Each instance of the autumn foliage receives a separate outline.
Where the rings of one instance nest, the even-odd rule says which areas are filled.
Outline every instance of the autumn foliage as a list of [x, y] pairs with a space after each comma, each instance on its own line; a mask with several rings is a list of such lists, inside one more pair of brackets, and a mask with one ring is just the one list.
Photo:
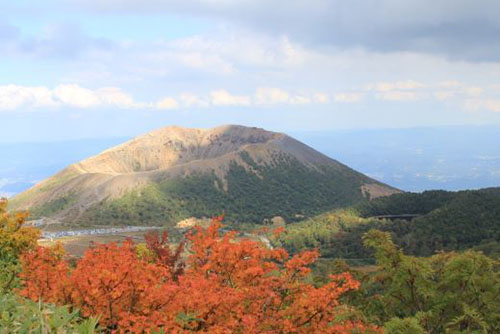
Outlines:
[[38, 239], [40, 235], [40, 231], [32, 227], [25, 226], [25, 221], [29, 214], [25, 212], [20, 212], [12, 214], [7, 211], [8, 201], [5, 199], [0, 199], [0, 293], [7, 292], [17, 285], [17, 275], [19, 270], [19, 266], [18, 262], [20, 254], [28, 250], [32, 250], [36, 247]]
[[[35, 300], [71, 305], [80, 309], [84, 316], [99, 316], [101, 325], [111, 331], [122, 333], [148, 333], [152, 332], [175, 333], [283, 333], [382, 333], [379, 329], [365, 325], [353, 316], [352, 310], [339, 302], [339, 297], [347, 291], [358, 289], [359, 283], [348, 274], [332, 275], [330, 282], [318, 288], [308, 281], [309, 267], [318, 257], [317, 251], [307, 251], [291, 257], [282, 249], [269, 249], [258, 242], [245, 239], [237, 241], [235, 233], [220, 234], [220, 222], [216, 219], [208, 229], [198, 228], [187, 235], [187, 243], [171, 250], [166, 241], [166, 235], [151, 235], [146, 238], [146, 250], [138, 251], [139, 246], [128, 240], [121, 245], [115, 244], [98, 245], [88, 250], [75, 268], [71, 268], [57, 253], [40, 247], [22, 256], [23, 270], [21, 277], [24, 283], [23, 295]], [[182, 255], [184, 247], [188, 256]]]

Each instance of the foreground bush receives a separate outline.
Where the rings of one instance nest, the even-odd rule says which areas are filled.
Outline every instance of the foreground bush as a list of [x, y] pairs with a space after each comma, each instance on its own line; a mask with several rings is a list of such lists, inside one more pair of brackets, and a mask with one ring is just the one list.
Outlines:
[[[36, 303], [12, 294], [19, 285], [18, 275], [20, 271], [20, 256], [24, 252], [36, 249], [40, 231], [36, 228], [24, 226], [28, 214], [24, 212], [12, 214], [7, 211], [8, 201], [0, 198], [0, 334], [34, 333], [87, 334], [97, 333], [96, 327], [97, 321], [91, 318], [85, 320], [80, 317], [77, 311], [70, 312], [67, 307], [58, 307], [40, 302]], [[60, 259], [62, 255], [60, 246], [49, 250], [55, 259]]]
[[500, 333], [500, 262], [478, 252], [468, 251], [461, 253], [439, 253], [431, 257], [416, 257], [404, 255], [394, 244], [389, 233], [373, 230], [364, 236], [364, 242], [366, 246], [374, 249], [377, 261], [378, 269], [364, 286], [365, 296], [358, 303], [366, 315], [373, 316], [379, 323], [383, 323], [387, 333], [393, 334], [402, 333], [428, 334], [449, 333]]
[[58, 304], [68, 304], [80, 309], [84, 316], [99, 316], [101, 325], [121, 333], [147, 333], [160, 330], [166, 333], [298, 333], [380, 333], [379, 329], [365, 325], [353, 316], [352, 308], [339, 303], [339, 297], [347, 291], [357, 289], [360, 285], [348, 274], [331, 276], [330, 282], [318, 288], [307, 282], [306, 277], [310, 272], [309, 267], [318, 257], [317, 251], [308, 251], [290, 258], [283, 249], [271, 250], [254, 241], [246, 240], [236, 241], [234, 233], [219, 235], [220, 224], [216, 222], [207, 230], [199, 228], [188, 236], [188, 256], [185, 269], [181, 263], [179, 249], [175, 252], [170, 251], [165, 238], [149, 237], [147, 242], [148, 250], [139, 250], [130, 240], [120, 245], [113, 244], [101, 245], [88, 250], [73, 270], [50, 250], [39, 247], [23, 256], [23, 271], [21, 276], [24, 283], [23, 295], [35, 300], [42, 300]]
[[41, 303], [37, 303], [11, 294], [0, 295], [0, 334], [11, 334], [34, 333], [47, 334], [51, 333], [70, 334], [91, 334], [98, 333], [97, 326], [97, 320], [92, 318], [88, 319], [82, 319], [77, 311], [70, 312], [68, 308], [64, 306], [58, 307]]
[[27, 213], [23, 213], [11, 214], [7, 212], [7, 207], [8, 203], [6, 199], [0, 199], [0, 294], [5, 293], [13, 289], [18, 284], [17, 276], [20, 270], [19, 261], [19, 257], [22, 252], [34, 249], [41, 232], [34, 228], [25, 226], [25, 221], [28, 215]]

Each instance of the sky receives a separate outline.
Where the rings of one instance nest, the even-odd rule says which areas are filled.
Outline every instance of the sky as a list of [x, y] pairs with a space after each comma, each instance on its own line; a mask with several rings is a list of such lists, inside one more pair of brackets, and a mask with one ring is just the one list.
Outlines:
[[374, 128], [399, 128], [423, 126], [500, 124], [500, 0], [198, 0], [18, 0], [0, 2], [0, 143], [130, 136], [171, 124], [204, 128], [228, 123], [256, 126], [284, 132]]

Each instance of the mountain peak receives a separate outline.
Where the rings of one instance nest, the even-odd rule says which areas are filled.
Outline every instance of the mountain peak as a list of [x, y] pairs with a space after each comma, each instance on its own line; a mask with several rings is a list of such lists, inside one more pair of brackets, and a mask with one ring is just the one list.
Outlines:
[[81, 173], [123, 174], [164, 170], [174, 166], [188, 163], [199, 160], [214, 159], [230, 153], [237, 152], [247, 145], [264, 144], [284, 137], [284, 135], [260, 129], [236, 125], [226, 125], [208, 129], [187, 128], [178, 126], [170, 126], [155, 130], [135, 138], [125, 143], [105, 151], [100, 154], [73, 165], [73, 169]]
[[[198, 214], [210, 214], [232, 209], [234, 217], [246, 217], [241, 213], [249, 214], [256, 202], [264, 201], [258, 206], [270, 206], [266, 209], [261, 208], [247, 220], [253, 221], [278, 215], [290, 216], [293, 212], [316, 212], [343, 204], [351, 204], [363, 199], [388, 195], [398, 191], [357, 172], [286, 135], [258, 128], [235, 125], [224, 125], [215, 128], [197, 129], [171, 126], [152, 131], [70, 166], [15, 198], [13, 202], [17, 208], [30, 209], [38, 216], [55, 216], [66, 221], [87, 219], [94, 220], [88, 214], [89, 210], [94, 212], [110, 205], [116, 209], [115, 202], [127, 197], [132, 207], [138, 202], [143, 203], [135, 212], [150, 206], [151, 211], [160, 210], [165, 219], [184, 218], [194, 214], [194, 209], [178, 203], [189, 203], [200, 210], [207, 210]], [[133, 197], [147, 190], [148, 195], [156, 194], [148, 200], [142, 195], [138, 198]], [[122, 216], [120, 212], [112, 214], [112, 220]], [[142, 212], [140, 217], [146, 217], [150, 214]], [[219, 202], [214, 203], [214, 198], [219, 198]]]

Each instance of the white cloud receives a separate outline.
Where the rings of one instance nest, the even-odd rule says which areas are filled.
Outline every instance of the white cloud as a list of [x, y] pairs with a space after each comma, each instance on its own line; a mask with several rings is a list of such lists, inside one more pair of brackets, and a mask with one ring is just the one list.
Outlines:
[[[432, 5], [420, 0], [407, 0], [402, 3], [392, 0], [365, 1], [319, 0], [274, 0], [271, 7], [268, 0], [74, 0], [70, 0], [91, 9], [117, 13], [164, 13], [207, 18], [226, 24], [244, 26], [270, 34], [282, 33], [306, 44], [313, 44], [341, 48], [359, 47], [385, 53], [394, 53], [399, 51], [437, 54], [454, 59], [498, 61], [500, 51], [496, 48], [497, 24], [500, 20], [500, 4], [493, 0], [460, 1], [454, 0], [442, 0]], [[469, 33], [459, 33], [470, 30], [472, 21], [474, 30]]]
[[180, 52], [174, 56], [185, 66], [207, 71], [210, 72], [215, 72], [229, 74], [235, 71], [232, 64], [226, 61], [217, 55], [211, 54], [204, 54], [201, 52]]
[[[189, 108], [215, 108], [227, 105], [250, 105], [256, 108], [270, 106], [285, 110], [285, 105], [292, 105], [305, 111], [298, 116], [307, 119], [310, 104], [318, 104], [314, 109], [318, 112], [329, 108], [320, 104], [337, 103], [339, 118], [353, 126], [362, 126], [360, 122], [369, 122], [373, 118], [367, 117], [355, 121], [345, 110], [349, 109], [348, 102], [373, 103], [369, 108], [363, 108], [363, 112], [376, 118], [379, 112], [393, 116], [379, 119], [387, 124], [421, 122], [425, 119], [430, 123], [469, 122], [457, 108], [455, 120], [450, 107], [446, 109], [449, 113], [435, 113], [440, 103], [461, 106], [466, 98], [476, 98], [464, 92], [465, 87], [477, 85], [485, 90], [481, 98], [498, 98], [498, 93], [491, 94], [488, 87], [499, 82], [495, 74], [500, 73], [500, 63], [473, 64], [408, 50], [404, 52], [380, 52], [357, 44], [351, 47], [319, 47], [315, 44], [306, 43], [284, 30], [269, 34], [263, 30], [231, 23], [210, 25], [205, 29], [187, 29], [181, 38], [171, 39], [168, 29], [154, 30], [157, 18], [152, 17], [144, 29], [153, 29], [150, 34], [128, 34], [126, 29], [117, 35], [93, 31], [90, 35], [75, 39], [73, 31], [67, 34], [68, 38], [59, 39], [68, 47], [58, 49], [55, 45], [52, 49], [68, 55], [61, 58], [59, 52], [42, 52], [47, 43], [41, 43], [34, 55], [29, 50], [23, 53], [34, 66], [24, 66], [27, 62], [12, 58], [12, 73], [19, 73], [19, 77], [27, 77], [31, 67], [41, 64], [57, 63], [61, 66], [41, 66], [38, 81], [43, 80], [51, 89], [43, 88], [39, 91], [25, 90], [17, 97], [0, 98], [0, 109], [69, 106], [74, 108], [133, 107], [178, 109]], [[429, 97], [429, 108], [415, 116], [408, 114], [405, 119], [396, 111], [383, 109], [393, 101], [411, 101]], [[67, 89], [60, 99], [55, 97], [53, 87], [58, 84], [51, 79], [58, 78], [65, 83], [80, 83], [75, 89]], [[139, 103], [118, 89], [95, 89], [102, 87], [124, 87], [132, 94], [147, 94], [150, 100]], [[156, 3], [168, 4], [172, 2], [155, 0], [147, 3], [137, 1], [138, 10]], [[201, 0], [205, 3], [227, 2], [238, 9], [240, 1]], [[255, 119], [250, 108], [238, 112], [247, 114], [245, 120]], [[317, 9], [322, 6], [309, 6], [303, 1], [300, 7]], [[102, 0], [121, 6], [121, 2], [133, 1]], [[83, 110], [70, 110], [69, 113], [86, 114]], [[97, 36], [115, 39], [110, 41], [93, 38]], [[262, 15], [262, 23], [266, 24], [270, 21]], [[298, 8], [282, 3], [292, 11]], [[372, 83], [370, 90], [365, 90], [366, 83]], [[243, 1], [251, 8], [253, 1]], [[140, 20], [128, 24], [141, 25]], [[373, 102], [378, 93], [380, 101]], [[226, 117], [222, 113], [213, 117]], [[184, 91], [192, 93], [177, 94]]]
[[209, 107], [209, 103], [206, 99], [201, 98], [195, 94], [191, 93], [183, 93], [179, 96], [183, 106], [188, 108], [193, 107], [199, 107], [204, 108]]
[[74, 84], [68, 85], [61, 85], [55, 88], [53, 92], [53, 96], [60, 102], [65, 105], [81, 108], [86, 108], [95, 106], [99, 104], [100, 102], [99, 98], [96, 93], [88, 89], [79, 86]]
[[142, 62], [148, 62], [143, 66], [154, 68], [153, 72], [159, 69], [169, 68], [168, 76], [178, 72], [193, 72], [199, 75], [207, 74], [225, 77], [236, 75], [240, 75], [242, 71], [255, 71], [259, 69], [265, 69], [275, 71], [294, 69], [301, 66], [307, 59], [310, 52], [299, 45], [290, 41], [286, 36], [278, 37], [271, 37], [244, 30], [219, 28], [206, 35], [197, 35], [168, 41], [160, 40], [150, 46], [147, 52], [142, 51], [142, 46], [132, 43], [126, 52], [135, 52]]
[[182, 93], [180, 97], [181, 101], [182, 101], [183, 105], [188, 107], [193, 106], [198, 104], [199, 98], [195, 94], [189, 93]]
[[290, 104], [296, 105], [300, 105], [307, 104], [311, 103], [311, 99], [307, 97], [299, 95], [295, 96], [292, 96], [289, 101]]
[[484, 101], [483, 101], [479, 99], [466, 99], [463, 104], [464, 108], [465, 109], [469, 111], [476, 111], [480, 109], [484, 106]]
[[[102, 82], [107, 86], [125, 86], [131, 89], [147, 90], [152, 96], [161, 97], [165, 91], [194, 90], [191, 94], [169, 95], [176, 103], [165, 101], [164, 108], [197, 108], [235, 106], [297, 105], [337, 103], [355, 103], [371, 97], [386, 101], [413, 101], [432, 96], [434, 103], [451, 102], [461, 104], [467, 98], [477, 97], [479, 90], [467, 84], [468, 79], [482, 88], [481, 78], [490, 73], [495, 73], [495, 67], [490, 64], [476, 69], [470, 64], [453, 62], [427, 55], [408, 53], [393, 54], [375, 53], [362, 49], [348, 50], [309, 48], [285, 34], [267, 35], [258, 32], [230, 26], [222, 26], [201, 34], [173, 40], [160, 40], [148, 41], [132, 40], [116, 43], [116, 47], [109, 50], [109, 56], [103, 57], [93, 53], [81, 61], [76, 59], [73, 67], [85, 68], [85, 76], [80, 72], [65, 73], [63, 80], [67, 82], [78, 82], [89, 87]], [[155, 98], [144, 103], [137, 102], [118, 89], [104, 92], [99, 89], [85, 92], [85, 88], [78, 86], [75, 93], [63, 102], [49, 94], [52, 104], [77, 106], [84, 108], [105, 106], [155, 108], [160, 101]], [[329, 96], [320, 91], [338, 92]], [[214, 86], [229, 88], [212, 90]], [[488, 89], [484, 88], [484, 96], [488, 96]], [[243, 92], [232, 96], [233, 91]], [[26, 102], [30, 107], [34, 104]]]
[[[228, 90], [223, 88], [206, 92], [185, 92], [178, 95], [165, 96], [157, 100], [141, 102], [135, 100], [120, 88], [111, 86], [95, 89], [89, 89], [76, 84], [65, 84], [57, 86], [53, 89], [41, 86], [34, 87], [28, 86], [10, 85], [0, 86], [0, 110], [31, 110], [37, 108], [59, 108], [70, 107], [76, 109], [107, 108], [137, 108], [170, 110], [188, 108], [213, 108], [231, 106], [250, 107], [248, 106], [262, 107], [281, 104], [301, 106], [312, 104], [325, 104], [330, 103], [330, 96], [321, 92], [314, 92], [304, 93], [304, 89], [299, 89], [298, 93], [277, 87], [258, 87], [253, 95], [233, 95]], [[391, 102], [417, 101], [423, 99], [432, 98], [437, 102], [449, 101], [463, 105], [465, 110], [486, 110], [494, 112], [500, 112], [498, 94], [490, 87], [481, 87], [455, 82], [440, 82], [425, 85], [414, 81], [381, 82], [367, 86], [360, 85], [352, 91], [335, 93], [331, 97], [331, 102], [342, 103], [356, 103], [362, 101], [369, 94], [375, 99]]]
[[405, 81], [381, 82], [371, 84], [365, 87], [367, 90], [376, 92], [374, 94], [375, 98], [380, 100], [391, 101], [413, 101], [421, 99], [425, 95], [423, 91], [429, 88], [429, 86], [425, 84], [416, 81], [410, 80]]
[[175, 99], [171, 97], [166, 97], [164, 98], [163, 98], [156, 103], [156, 108], [161, 109], [169, 110], [170, 109], [177, 109], [179, 106], [179, 104], [176, 99]]
[[485, 100], [474, 98], [476, 99], [469, 99], [465, 100], [464, 104], [464, 108], [469, 111], [473, 111], [486, 110], [494, 112], [499, 112], [500, 114], [500, 99], [483, 99]]
[[250, 97], [246, 96], [237, 96], [231, 95], [225, 88], [220, 90], [215, 90], [210, 93], [211, 99], [211, 103], [215, 106], [248, 106], [251, 104]]
[[[494, 89], [494, 84], [486, 87], [477, 86], [454, 80], [438, 81], [434, 83], [425, 84], [417, 81], [409, 80], [386, 82], [379, 82], [361, 86], [361, 91], [370, 92], [375, 99], [391, 102], [416, 101], [432, 97], [438, 102], [451, 101], [464, 104], [466, 110], [472, 110], [483, 109], [493, 111], [497, 110], [495, 97], [499, 95]], [[363, 94], [357, 93], [339, 93], [334, 95], [334, 102], [357, 102], [362, 99]], [[487, 98], [477, 99], [484, 95], [494, 98], [488, 100]]]
[[477, 97], [481, 95], [483, 91], [484, 90], [480, 87], [472, 86], [468, 86], [470, 87], [464, 87], [464, 89], [463, 90], [466, 95], [473, 97]]
[[409, 80], [408, 81], [386, 82], [379, 82], [368, 86], [369, 90], [374, 90], [380, 92], [386, 92], [396, 90], [410, 90], [421, 89], [426, 87], [427, 86], [423, 84], [415, 81]]
[[137, 103], [127, 94], [120, 89], [115, 87], [107, 87], [94, 90], [87, 89], [75, 84], [67, 84], [57, 86], [52, 90], [46, 87], [41, 86], [37, 87], [12, 85], [0, 86], [0, 110], [14, 110], [22, 108], [47, 108], [62, 107], [89, 108], [101, 106], [112, 106], [124, 108], [136, 107], [142, 105]]
[[438, 100], [443, 101], [452, 98], [455, 94], [454, 92], [448, 91], [437, 91], [434, 93], [434, 97]]
[[402, 91], [387, 91], [389, 92], [385, 92], [376, 94], [376, 98], [383, 100], [390, 101], [413, 101], [417, 100], [421, 98], [421, 96], [414, 92]]
[[287, 92], [279, 88], [267, 87], [261, 87], [257, 89], [256, 96], [256, 104], [273, 104], [288, 103], [290, 99], [290, 94]]
[[454, 80], [445, 80], [447, 81], [442, 81], [437, 84], [438, 87], [447, 88], [457, 88], [462, 86], [463, 85], [461, 82]]
[[494, 112], [500, 112], [500, 100], [489, 99], [487, 100], [486, 101], [486, 109], [487, 109]]
[[256, 91], [254, 100], [256, 105], [268, 105], [281, 104], [300, 105], [304, 105], [313, 103], [318, 104], [325, 104], [329, 102], [329, 97], [324, 93], [317, 92], [310, 94], [293, 94], [286, 91], [280, 88], [274, 87], [259, 87]]
[[321, 93], [314, 93], [312, 99], [314, 103], [322, 104], [325, 104], [329, 102], [329, 98], [327, 94]]
[[139, 107], [144, 104], [135, 102], [133, 98], [129, 95], [124, 92], [119, 88], [115, 87], [106, 87], [98, 90], [96, 94], [100, 100], [101, 104], [118, 106], [126, 108]]
[[52, 92], [47, 87], [33, 87], [13, 85], [8, 85], [4, 86], [0, 86], [0, 110], [14, 110], [24, 106], [45, 107], [52, 107], [57, 105], [57, 102], [54, 100]]
[[360, 101], [363, 97], [363, 94], [361, 93], [337, 93], [339, 94], [335, 94], [334, 97], [335, 102], [344, 103], [352, 103]]

